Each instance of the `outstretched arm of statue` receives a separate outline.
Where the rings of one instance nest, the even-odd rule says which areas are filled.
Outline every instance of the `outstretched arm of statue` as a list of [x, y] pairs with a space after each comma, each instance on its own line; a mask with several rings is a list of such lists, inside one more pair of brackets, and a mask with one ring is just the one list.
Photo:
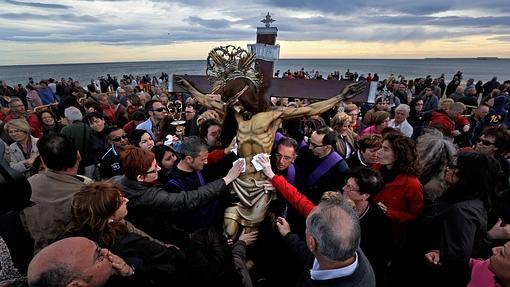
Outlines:
[[200, 91], [191, 83], [185, 79], [180, 77], [176, 77], [176, 84], [183, 88], [185, 90], [195, 99], [203, 106], [207, 108], [212, 109], [224, 115], [224, 103], [215, 99], [219, 97], [216, 97], [205, 94]]
[[327, 111], [340, 102], [345, 100], [350, 99], [362, 93], [366, 88], [366, 82], [356, 82], [345, 87], [343, 91], [339, 94], [327, 100], [322, 101], [311, 104], [303, 107], [297, 108], [282, 108], [283, 118], [292, 118], [304, 116], [310, 116], [320, 114]]

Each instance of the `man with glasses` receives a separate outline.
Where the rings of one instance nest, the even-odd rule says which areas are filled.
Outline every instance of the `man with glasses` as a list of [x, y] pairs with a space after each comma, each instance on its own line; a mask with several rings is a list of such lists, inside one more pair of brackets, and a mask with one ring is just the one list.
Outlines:
[[360, 119], [359, 116], [360, 112], [358, 106], [354, 104], [349, 104], [345, 107], [344, 111], [351, 117], [351, 123], [352, 129], [356, 134], [360, 134], [366, 127]]
[[7, 116], [4, 121], [6, 123], [14, 119], [25, 119], [29, 124], [32, 129], [32, 136], [39, 138], [42, 136], [41, 130], [40, 123], [36, 115], [32, 113], [27, 112], [25, 106], [20, 98], [12, 97], [9, 104], [10, 108], [10, 112]]
[[160, 101], [156, 100], [149, 100], [145, 105], [145, 110], [149, 115], [149, 119], [138, 125], [137, 125], [136, 129], [140, 129], [145, 130], [150, 134], [153, 139], [159, 138], [159, 134], [161, 133], [161, 129], [164, 119], [168, 113], [167, 109]]
[[294, 183], [297, 177], [296, 174], [296, 168], [293, 164], [297, 156], [297, 152], [299, 148], [297, 141], [292, 138], [288, 137], [284, 137], [278, 141], [278, 142], [271, 161], [272, 168], [275, 172], [275, 174], [284, 176], [290, 184]]
[[324, 126], [313, 132], [309, 140], [309, 148], [305, 153], [299, 165], [299, 170], [303, 172], [304, 177], [299, 186], [298, 190], [303, 190], [309, 199], [316, 204], [319, 202], [323, 192], [339, 190], [345, 184], [346, 176], [349, 171], [349, 167], [344, 159], [333, 149], [336, 144], [337, 134], [331, 128]]
[[108, 179], [114, 176], [124, 174], [120, 158], [120, 154], [130, 145], [126, 132], [122, 129], [118, 127], [111, 127], [106, 131], [107, 137], [107, 142], [110, 147], [106, 153], [101, 157], [99, 166], [100, 174], [102, 179]]
[[504, 186], [508, 187], [510, 184], [509, 180], [510, 172], [510, 167], [509, 161], [504, 157], [510, 150], [510, 133], [503, 125], [499, 126], [488, 127], [483, 130], [481, 135], [477, 142], [474, 146], [474, 150], [477, 152], [488, 155], [493, 156], [499, 161], [503, 172], [502, 178], [505, 180]]

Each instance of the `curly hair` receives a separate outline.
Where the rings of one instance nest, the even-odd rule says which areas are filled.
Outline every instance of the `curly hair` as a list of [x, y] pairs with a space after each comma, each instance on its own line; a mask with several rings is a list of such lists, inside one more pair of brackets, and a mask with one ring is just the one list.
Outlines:
[[392, 170], [409, 175], [419, 175], [419, 163], [417, 150], [415, 141], [405, 136], [398, 134], [393, 133], [389, 133], [384, 137], [384, 141], [388, 141], [390, 145], [394, 155], [395, 159]]
[[444, 136], [440, 131], [431, 129], [431, 130], [424, 134], [418, 138], [417, 150], [421, 169], [420, 180], [424, 185], [434, 177], [438, 175], [444, 174], [447, 166], [454, 159], [457, 154], [457, 150], [453, 142], [450, 138]]
[[82, 187], [73, 197], [71, 211], [72, 216], [73, 230], [93, 239], [103, 246], [112, 246], [115, 241], [116, 234], [123, 234], [128, 232], [127, 226], [121, 222], [109, 222], [110, 218], [120, 206], [122, 203], [122, 192], [118, 187], [108, 182], [95, 182]]

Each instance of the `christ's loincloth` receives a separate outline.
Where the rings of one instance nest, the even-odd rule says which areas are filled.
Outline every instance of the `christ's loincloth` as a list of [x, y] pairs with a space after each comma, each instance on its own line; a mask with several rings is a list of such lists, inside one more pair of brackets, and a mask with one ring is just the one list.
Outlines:
[[240, 200], [235, 206], [229, 207], [225, 210], [225, 218], [228, 219], [234, 220], [244, 227], [255, 227], [261, 223], [265, 218], [267, 211], [272, 200], [275, 199], [275, 192], [268, 192], [264, 190], [264, 181], [258, 181], [250, 178], [250, 179], [245, 180], [237, 178], [232, 184], [232, 188], [231, 192], [236, 193]]

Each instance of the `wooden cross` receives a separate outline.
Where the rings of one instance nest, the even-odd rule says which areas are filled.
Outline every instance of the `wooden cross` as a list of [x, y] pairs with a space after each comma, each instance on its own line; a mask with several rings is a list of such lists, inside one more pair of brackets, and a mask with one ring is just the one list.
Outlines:
[[[333, 97], [340, 93], [345, 87], [354, 82], [345, 80], [326, 80], [304, 79], [293, 79], [273, 78], [273, 68], [274, 64], [273, 60], [264, 60], [257, 58], [255, 66], [257, 70], [262, 76], [262, 86], [260, 87], [262, 91], [268, 91], [265, 96], [300, 98], [309, 99], [317, 99], [321, 100]], [[267, 27], [257, 27], [257, 44], [272, 46], [276, 45], [276, 40], [277, 28], [269, 25], [276, 20], [273, 20], [268, 12], [266, 18], [260, 21]], [[205, 93], [211, 93], [211, 88], [206, 76], [192, 75], [174, 75], [173, 83], [173, 92], [185, 92], [182, 88], [176, 85], [175, 77], [181, 77], [191, 82], [201, 91]], [[357, 103], [366, 102], [368, 98], [369, 91], [368, 87], [363, 93], [350, 100]]]

